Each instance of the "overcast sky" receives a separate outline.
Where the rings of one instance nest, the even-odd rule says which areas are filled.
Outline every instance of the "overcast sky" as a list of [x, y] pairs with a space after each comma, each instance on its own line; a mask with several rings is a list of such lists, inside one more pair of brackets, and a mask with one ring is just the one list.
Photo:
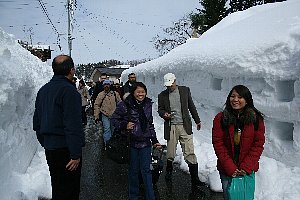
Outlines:
[[[115, 59], [123, 61], [136, 59], [151, 58], [157, 57], [158, 55], [151, 42], [152, 38], [164, 28], [172, 26], [172, 22], [193, 11], [196, 12], [196, 7], [200, 7], [199, 0], [96, 0], [89, 0], [81, 1], [77, 0], [77, 7], [74, 14], [75, 18], [73, 36], [73, 45], [72, 56], [76, 63], [98, 62], [107, 59]], [[63, 53], [68, 54], [69, 52], [67, 44], [67, 13], [66, 6], [67, 0], [0, 0], [0, 27], [6, 32], [15, 35], [15, 39], [20, 39], [37, 44], [42, 44], [51, 45], [52, 53], [53, 56]], [[53, 27], [49, 20], [53, 23]], [[48, 20], [46, 16], [49, 16]]]

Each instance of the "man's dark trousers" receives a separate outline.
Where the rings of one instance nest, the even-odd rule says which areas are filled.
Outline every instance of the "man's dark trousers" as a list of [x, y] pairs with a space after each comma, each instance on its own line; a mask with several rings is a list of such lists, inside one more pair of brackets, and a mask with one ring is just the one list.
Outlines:
[[80, 177], [81, 175], [82, 159], [76, 170], [72, 171], [66, 170], [66, 166], [70, 160], [70, 154], [67, 148], [62, 149], [52, 150], [45, 150], [47, 162], [48, 164], [51, 178], [52, 190], [52, 200], [79, 200], [80, 186]]

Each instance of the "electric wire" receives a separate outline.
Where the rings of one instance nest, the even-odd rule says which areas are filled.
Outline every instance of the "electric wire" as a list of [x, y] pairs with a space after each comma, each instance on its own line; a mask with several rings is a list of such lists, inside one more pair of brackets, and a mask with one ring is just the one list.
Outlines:
[[46, 17], [48, 21], [51, 25], [53, 30], [56, 32], [57, 36], [57, 46], [58, 46], [60, 51], [63, 52], [62, 49], [60, 38], [60, 35], [58, 31], [54, 25], [52, 21], [49, 16], [48, 12], [45, 6], [45, 5], [42, 0], [38, 0], [38, 2], [39, 2], [43, 12]]
[[[83, 7], [80, 3], [78, 9], [84, 14], [91, 19], [95, 21], [102, 27], [106, 30], [108, 31], [114, 36], [118, 39], [120, 40], [126, 45], [135, 51], [135, 52], [144, 54], [145, 56], [150, 57], [146, 52], [140, 51], [139, 51], [137, 47], [122, 36], [114, 30], [113, 30], [109, 27], [100, 19], [94, 14], [90, 12], [85, 8], [82, 11], [82, 7]], [[99, 40], [98, 40], [99, 42], [101, 41]]]

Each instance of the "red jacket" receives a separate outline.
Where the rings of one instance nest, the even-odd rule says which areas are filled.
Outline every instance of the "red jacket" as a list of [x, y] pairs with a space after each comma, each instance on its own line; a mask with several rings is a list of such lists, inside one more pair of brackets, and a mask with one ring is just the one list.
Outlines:
[[259, 160], [264, 148], [265, 136], [264, 137], [265, 130], [264, 121], [260, 117], [258, 125], [258, 130], [254, 129], [254, 123], [245, 124], [241, 136], [240, 148], [239, 163], [235, 164], [234, 161], [234, 140], [233, 142], [234, 134], [234, 125], [230, 124], [228, 128], [228, 132], [222, 129], [221, 122], [223, 113], [221, 112], [216, 115], [216, 116], [213, 122], [212, 135], [212, 141], [216, 155], [218, 159], [217, 166], [218, 170], [228, 176], [232, 176], [236, 169], [243, 169], [249, 174], [253, 171], [257, 172], [259, 167]]

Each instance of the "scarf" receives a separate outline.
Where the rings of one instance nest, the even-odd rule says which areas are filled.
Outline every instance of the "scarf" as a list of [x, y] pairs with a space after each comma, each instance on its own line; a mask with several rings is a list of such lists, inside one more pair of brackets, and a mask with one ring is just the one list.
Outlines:
[[139, 120], [141, 127], [142, 131], [145, 132], [147, 127], [147, 122], [148, 124], [146, 116], [144, 112], [144, 106], [145, 102], [143, 101], [144, 102], [139, 102], [135, 101], [136, 103], [136, 104], [138, 111], [139, 116]]
[[225, 108], [223, 112], [222, 127], [226, 129], [227, 129], [229, 125], [233, 124], [235, 127], [239, 127], [242, 131], [244, 126], [244, 125], [252, 123], [257, 123], [256, 115], [255, 111], [251, 108], [246, 108], [246, 109], [239, 113], [231, 112], [226, 109]]

